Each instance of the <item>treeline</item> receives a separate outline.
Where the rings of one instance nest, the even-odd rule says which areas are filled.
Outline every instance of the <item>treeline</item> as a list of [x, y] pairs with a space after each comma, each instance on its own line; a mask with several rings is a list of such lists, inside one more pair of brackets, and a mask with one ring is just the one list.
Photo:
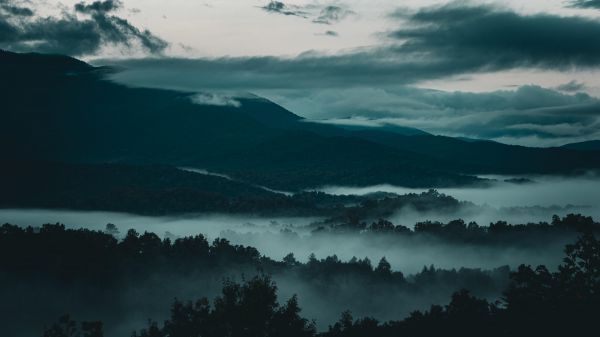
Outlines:
[[[347, 222], [336, 224], [323, 224], [314, 229], [312, 233], [351, 233], [374, 234], [385, 234], [388, 238], [392, 235], [417, 236], [430, 236], [450, 241], [457, 241], [474, 244], [481, 243], [506, 243], [510, 240], [524, 240], [539, 239], [540, 235], [555, 235], [573, 234], [584, 231], [600, 232], [600, 223], [594, 221], [592, 217], [579, 214], [568, 214], [562, 218], [555, 214], [549, 222], [544, 222], [520, 224], [511, 224], [505, 221], [499, 221], [491, 223], [486, 227], [474, 222], [467, 223], [461, 219], [452, 220], [448, 222], [430, 221], [417, 222], [412, 229], [403, 225], [396, 225], [387, 219], [380, 219], [369, 224], [363, 221]], [[428, 193], [438, 193], [432, 191]]]
[[179, 272], [188, 274], [226, 267], [243, 267], [247, 270], [258, 270], [272, 274], [284, 271], [309, 280], [332, 280], [338, 275], [362, 278], [366, 283], [379, 284], [392, 284], [413, 290], [436, 283], [466, 284], [495, 287], [495, 280], [508, 274], [508, 266], [488, 271], [465, 268], [445, 270], [426, 265], [421, 272], [413, 275], [409, 281], [401, 271], [394, 270], [384, 256], [376, 264], [367, 257], [361, 258], [354, 257], [347, 261], [342, 261], [335, 255], [319, 259], [312, 253], [304, 263], [297, 260], [292, 252], [278, 261], [264, 256], [254, 247], [231, 244], [227, 239], [217, 238], [210, 243], [203, 234], [173, 239], [169, 237], [162, 238], [151, 232], [138, 233], [135, 229], [128, 230], [123, 239], [116, 238], [119, 232], [115, 225], [107, 224], [105, 232], [85, 229], [67, 229], [63, 224], [46, 224], [40, 227], [22, 227], [4, 223], [0, 228], [0, 272], [52, 275], [68, 281], [88, 281], [103, 285], [109, 284], [124, 277], [142, 278], [157, 271], [169, 273]]
[[[382, 322], [369, 317], [354, 319], [349, 311], [342, 313], [340, 320], [324, 332], [317, 333], [314, 323], [303, 317], [296, 296], [292, 297], [283, 304], [279, 304], [276, 286], [269, 276], [258, 276], [243, 283], [225, 282], [221, 294], [211, 303], [206, 297], [193, 302], [184, 302], [177, 300], [172, 304], [170, 317], [162, 323], [151, 321], [147, 327], [133, 333], [134, 337], [187, 337], [191, 336], [272, 337], [344, 337], [441, 336], [598, 336], [597, 313], [600, 308], [600, 242], [592, 233], [586, 232], [575, 243], [566, 247], [564, 261], [554, 273], [542, 266], [534, 267], [522, 265], [510, 275], [511, 283], [501, 299], [493, 303], [471, 295], [467, 289], [454, 292], [448, 305], [434, 305], [427, 311], [415, 311], [403, 320]], [[77, 323], [64, 316], [42, 336], [47, 337], [73, 336], [78, 332]], [[102, 337], [102, 324], [98, 322], [86, 322], [80, 327], [84, 337]]]
[[600, 241], [590, 232], [581, 235], [575, 244], [566, 245], [564, 261], [555, 272], [551, 272], [544, 266], [533, 267], [522, 265], [510, 275], [511, 281], [510, 286], [501, 299], [493, 303], [474, 297], [465, 289], [453, 294], [450, 303], [445, 306], [434, 305], [427, 311], [416, 311], [403, 320], [381, 323], [371, 318], [355, 319], [348, 313], [343, 314], [341, 320], [322, 335], [327, 337], [390, 336], [596, 336], [600, 331], [597, 324], [597, 314], [600, 307]]

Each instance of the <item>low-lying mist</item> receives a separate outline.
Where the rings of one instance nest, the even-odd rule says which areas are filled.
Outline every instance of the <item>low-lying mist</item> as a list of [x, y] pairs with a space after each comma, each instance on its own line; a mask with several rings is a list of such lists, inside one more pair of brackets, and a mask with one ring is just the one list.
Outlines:
[[[251, 216], [209, 215], [191, 215], [184, 217], [150, 217], [121, 213], [44, 210], [0, 209], [0, 222], [26, 226], [40, 226], [46, 223], [63, 223], [68, 228], [84, 228], [103, 231], [108, 223], [114, 224], [120, 232], [115, 235], [122, 238], [128, 229], [134, 229], [141, 233], [147, 231], [156, 233], [160, 236], [173, 238], [191, 235], [203, 234], [210, 240], [220, 237], [228, 239], [231, 243], [255, 247], [264, 255], [274, 259], [279, 260], [289, 253], [293, 253], [299, 261], [305, 262], [312, 253], [318, 258], [336, 255], [342, 260], [347, 261], [353, 257], [362, 258], [367, 257], [375, 263], [384, 256], [389, 261], [393, 269], [409, 274], [420, 271], [423, 267], [432, 265], [447, 269], [464, 267], [475, 268], [493, 268], [505, 265], [515, 267], [522, 263], [535, 265], [544, 264], [551, 267], [558, 263], [565, 243], [569, 242], [572, 238], [555, 238], [542, 244], [524, 245], [474, 245], [457, 242], [448, 242], [439, 238], [424, 236], [389, 236], [381, 234], [351, 233], [313, 232], [321, 218], [271, 218]], [[544, 221], [551, 221], [548, 216]]]
[[[488, 225], [492, 222], [502, 220], [512, 223], [522, 223], [547, 221], [555, 214], [562, 216], [568, 213], [580, 213], [599, 218], [600, 214], [600, 179], [596, 174], [577, 177], [543, 176], [511, 177], [507, 176], [484, 176], [482, 177], [497, 180], [488, 186], [461, 188], [440, 188], [439, 192], [452, 196], [461, 201], [468, 201], [474, 203], [478, 207], [464, 207], [455, 213], [443, 212], [418, 212], [408, 208], [399, 211], [388, 220], [410, 227], [416, 222], [429, 220], [446, 222], [454, 219], [461, 218], [467, 222], [474, 221], [481, 225]], [[362, 187], [340, 186], [326, 186], [315, 190], [336, 195], [364, 195], [377, 192], [386, 192], [398, 194], [421, 193], [425, 189], [416, 189], [383, 184], [379, 185]], [[505, 181], [513, 178], [513, 182]]]
[[[335, 254], [342, 261], [367, 257], [375, 267], [382, 257], [386, 257], [394, 271], [401, 271], [409, 281], [417, 275], [423, 275], [413, 283], [422, 286], [388, 284], [383, 288], [360, 276], [341, 273], [332, 274], [332, 278], [317, 278], [287, 269], [274, 272], [273, 279], [278, 283], [280, 298], [285, 299], [297, 293], [304, 316], [316, 320], [321, 331], [338, 319], [341, 312], [349, 309], [357, 316], [372, 316], [381, 320], [400, 319], [416, 309], [424, 309], [433, 304], [445, 304], [451, 293], [467, 285], [479, 296], [494, 300], [498, 299], [508, 282], [508, 269], [499, 267], [508, 266], [513, 269], [521, 264], [546, 265], [552, 270], [562, 261], [564, 244], [573, 242], [575, 234], [537, 236], [531, 234], [527, 241], [513, 242], [506, 240], [499, 244], [454, 241], [426, 234], [408, 235], [362, 231], [318, 230], [328, 222], [320, 217], [263, 217], [252, 215], [203, 214], [163, 217], [144, 216], [124, 213], [34, 209], [0, 209], [0, 223], [37, 227], [47, 223], [62, 223], [68, 228], [86, 228], [104, 232], [108, 223], [114, 224], [119, 231], [110, 233], [122, 239], [130, 228], [140, 232], [153, 232], [162, 237], [171, 238], [202, 234], [210, 241], [219, 237], [228, 239], [231, 243], [255, 247], [262, 254], [278, 261], [291, 252], [299, 262], [307, 262], [312, 253], [318, 260]], [[192, 300], [204, 296], [213, 297], [217, 295], [224, 278], [250, 277], [258, 272], [250, 266], [232, 266], [223, 269], [179, 274], [162, 274], [158, 271], [142, 281], [120, 284], [116, 293], [106, 298], [85, 287], [69, 287], [51, 279], [33, 279], [25, 283], [14, 275], [0, 275], [9, 288], [3, 292], [6, 303], [20, 303], [16, 310], [25, 313], [38, 312], [47, 325], [63, 313], [70, 312], [82, 319], [103, 319], [107, 325], [107, 336], [127, 335], [145, 324], [149, 317], [160, 320], [167, 317], [172, 299]], [[553, 214], [581, 213], [599, 218], [600, 182], [591, 178], [557, 179], [536, 177], [533, 183], [516, 184], [501, 181], [488, 188], [444, 189], [440, 191], [470, 202], [451, 212], [422, 212], [407, 208], [399, 210], [389, 218], [394, 224], [412, 227], [417, 221], [436, 220], [444, 222], [459, 218], [484, 225], [501, 220], [516, 224], [543, 221], [550, 222]], [[399, 193], [412, 193], [421, 191], [384, 185], [364, 188], [328, 187], [323, 191], [336, 194], [363, 194], [380, 191]], [[468, 268], [489, 270], [485, 283], [481, 281], [481, 272], [464, 271], [443, 276], [443, 272], [429, 279], [423, 268], [431, 265], [446, 270]], [[20, 336], [27, 336], [40, 330], [39, 326], [34, 325]], [[30, 303], [36, 303], [40, 298], [45, 299], [42, 306], [30, 308]], [[25, 315], [21, 318], [25, 323], [29, 316]]]

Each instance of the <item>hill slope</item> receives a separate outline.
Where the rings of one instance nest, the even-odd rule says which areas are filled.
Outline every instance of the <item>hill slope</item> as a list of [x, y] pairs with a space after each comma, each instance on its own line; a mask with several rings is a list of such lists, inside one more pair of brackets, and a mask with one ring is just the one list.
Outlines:
[[196, 167], [227, 174], [247, 182], [284, 190], [299, 190], [326, 184], [362, 185], [386, 183], [415, 187], [436, 187], [472, 184], [482, 181], [464, 173], [563, 173], [600, 167], [600, 158], [564, 148], [544, 149], [511, 146], [490, 142], [467, 142], [459, 139], [422, 134], [408, 135], [385, 129], [348, 129], [325, 124], [307, 123], [300, 117], [265, 99], [250, 96], [235, 98], [237, 105], [210, 105], [193, 103], [193, 93], [128, 87], [105, 80], [104, 73], [110, 69], [93, 67], [75, 59], [64, 56], [0, 52], [0, 75], [6, 80], [0, 82], [0, 93], [3, 107], [0, 112], [0, 149], [7, 161], [40, 160], [59, 162], [149, 164]]
[[101, 68], [95, 68], [68, 57], [2, 52], [0, 56], [0, 74], [10, 80], [0, 83], [4, 108], [0, 116], [0, 148], [7, 157], [14, 160], [39, 160], [94, 163], [111, 162], [184, 166], [207, 168], [271, 187], [291, 190], [317, 186], [324, 183], [339, 184], [367, 184], [385, 182], [415, 186], [452, 185], [474, 183], [477, 179], [437, 169], [426, 156], [381, 145], [359, 137], [349, 137], [347, 131], [327, 126], [311, 126], [300, 118], [279, 106], [261, 98], [237, 98], [241, 107], [193, 104], [190, 93], [165, 90], [130, 88], [103, 79]]
[[572, 149], [570, 150], [589, 151], [600, 151], [600, 140], [594, 140], [590, 141], [587, 141], [567, 144], [562, 146], [561, 148]]

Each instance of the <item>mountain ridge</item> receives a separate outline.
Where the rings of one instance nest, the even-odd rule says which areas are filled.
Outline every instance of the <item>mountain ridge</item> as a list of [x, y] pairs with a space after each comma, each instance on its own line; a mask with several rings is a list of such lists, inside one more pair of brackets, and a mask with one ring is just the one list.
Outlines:
[[363, 186], [382, 183], [421, 188], [474, 185], [487, 182], [474, 176], [480, 174], [556, 173], [561, 174], [600, 168], [600, 159], [582, 152], [563, 148], [529, 148], [490, 142], [468, 142], [455, 138], [425, 134], [405, 135], [385, 129], [365, 129], [351, 130], [327, 124], [313, 123], [266, 99], [256, 96], [232, 97], [239, 104], [227, 105], [196, 104], [193, 99], [194, 93], [170, 90], [129, 87], [107, 80], [105, 73], [112, 70], [105, 67], [94, 67], [70, 57], [39, 54], [20, 54], [3, 51], [0, 55], [0, 73], [9, 79], [0, 84], [5, 107], [0, 114], [0, 148], [8, 160], [40, 160], [79, 163], [101, 163], [148, 164], [199, 167], [229, 175], [239, 180], [280, 190], [297, 191], [326, 184]]

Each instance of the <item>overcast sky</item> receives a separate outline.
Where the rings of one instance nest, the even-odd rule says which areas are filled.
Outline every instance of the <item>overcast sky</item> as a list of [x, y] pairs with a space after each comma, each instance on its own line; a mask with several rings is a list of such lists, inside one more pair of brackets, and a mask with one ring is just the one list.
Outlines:
[[214, 92], [225, 96], [248, 92], [264, 96], [304, 117], [325, 122], [373, 125], [394, 124], [416, 127], [436, 134], [491, 139], [513, 144], [548, 146], [600, 138], [600, 47], [600, 0], [456, 1], [432, 1], [336, 0], [328, 1], [198, 0], [110, 0], [104, 1], [0, 0], [0, 49], [64, 53], [98, 64], [113, 64], [126, 68], [113, 79], [132, 85], [175, 88], [201, 92]]

